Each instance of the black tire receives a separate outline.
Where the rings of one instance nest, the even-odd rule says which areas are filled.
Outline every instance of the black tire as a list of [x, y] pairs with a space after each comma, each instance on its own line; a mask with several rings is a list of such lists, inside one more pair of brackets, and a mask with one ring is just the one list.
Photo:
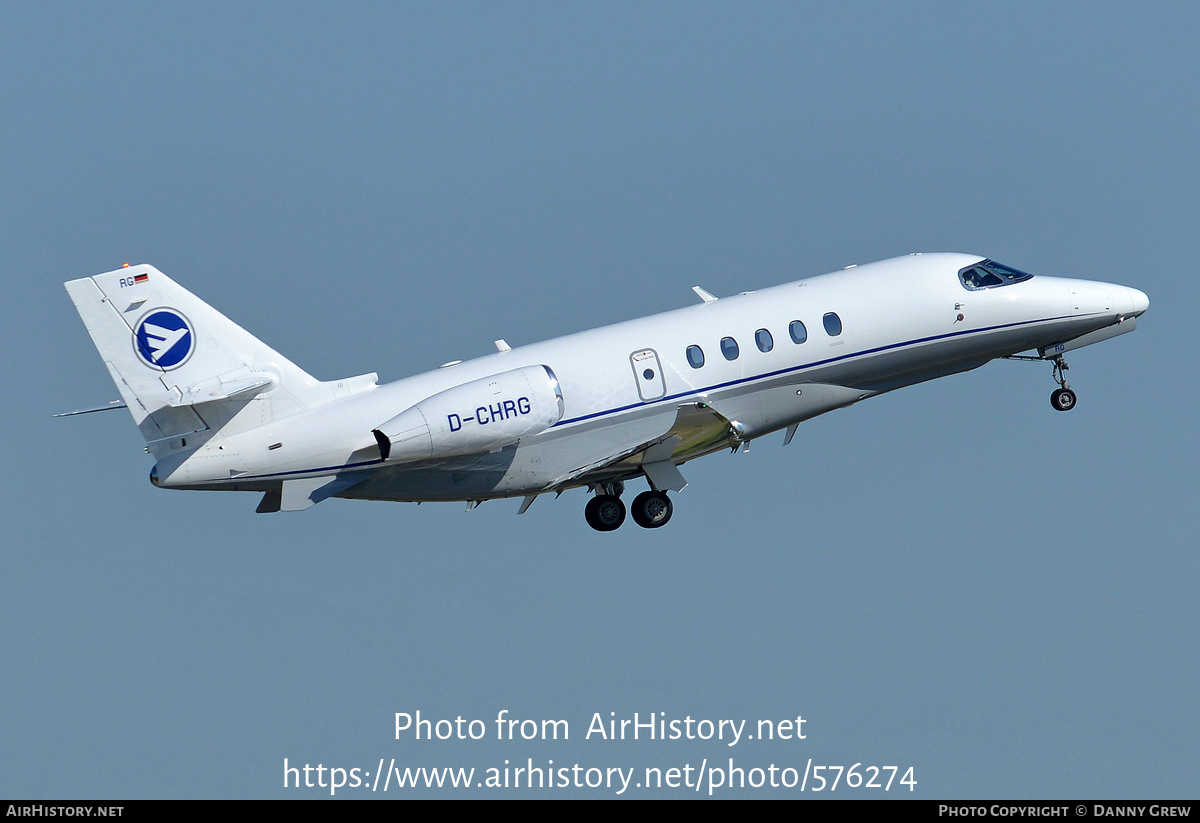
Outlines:
[[585, 518], [589, 526], [598, 531], [605, 532], [616, 530], [622, 525], [626, 517], [626, 507], [619, 497], [615, 495], [596, 495], [587, 504], [585, 508]]
[[631, 513], [636, 524], [643, 528], [651, 529], [661, 527], [669, 521], [673, 512], [673, 505], [666, 493], [657, 491], [647, 491], [636, 496], [632, 504]]
[[1060, 388], [1052, 392], [1050, 400], [1052, 406], [1055, 410], [1062, 411], [1069, 411], [1075, 407], [1077, 400], [1076, 394], [1070, 389], [1064, 388]]

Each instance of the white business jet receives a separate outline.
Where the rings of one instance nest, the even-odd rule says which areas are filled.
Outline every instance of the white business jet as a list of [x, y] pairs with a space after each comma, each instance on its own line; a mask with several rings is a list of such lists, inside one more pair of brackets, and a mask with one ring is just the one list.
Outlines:
[[1053, 364], [1053, 408], [1069, 411], [1077, 400], [1066, 379], [1065, 353], [1133, 330], [1150, 303], [1140, 290], [1107, 283], [1033, 275], [973, 254], [913, 254], [721, 299], [696, 286], [698, 305], [516, 348], [499, 339], [489, 355], [383, 385], [371, 374], [328, 382], [317, 380], [148, 264], [131, 266], [64, 284], [123, 398], [101, 408], [128, 408], [157, 461], [149, 476], [154, 486], [183, 489], [252, 491], [262, 494], [258, 512], [299, 511], [331, 497], [400, 501], [466, 501], [468, 508], [493, 498], [523, 497], [520, 514], [541, 494], [586, 486], [594, 495], [584, 509], [588, 524], [600, 531], [613, 531], [626, 520], [625, 483], [645, 477], [650, 488], [635, 496], [629, 509], [637, 525], [662, 527], [673, 514], [668, 492], [685, 488], [679, 465], [717, 450], [747, 448], [751, 440], [782, 429], [788, 444], [802, 421], [891, 390], [978, 367], [996, 358], [1039, 360]]

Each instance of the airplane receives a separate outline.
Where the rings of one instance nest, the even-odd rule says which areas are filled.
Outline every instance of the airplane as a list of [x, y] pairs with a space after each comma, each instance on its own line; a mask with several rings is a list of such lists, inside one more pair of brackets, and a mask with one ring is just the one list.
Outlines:
[[1034, 275], [975, 254], [916, 253], [719, 299], [697, 285], [695, 305], [516, 348], [499, 339], [494, 353], [379, 386], [376, 373], [321, 382], [148, 264], [134, 265], [64, 284], [121, 395], [121, 400], [59, 416], [127, 407], [156, 460], [149, 479], [159, 488], [248, 491], [262, 494], [257, 512], [301, 511], [331, 497], [391, 501], [466, 501], [468, 510], [489, 499], [521, 497], [520, 515], [541, 495], [584, 486], [593, 494], [584, 511], [587, 524], [601, 532], [616, 530], [626, 520], [625, 484], [644, 478], [649, 485], [627, 507], [638, 526], [658, 529], [672, 518], [672, 493], [687, 485], [678, 466], [715, 451], [747, 449], [754, 439], [782, 429], [786, 446], [802, 421], [896, 389], [980, 367], [999, 357], [1053, 364], [1052, 408], [1069, 412], [1078, 399], [1066, 380], [1066, 352], [1132, 331], [1150, 300], [1137, 288], [1095, 281]]

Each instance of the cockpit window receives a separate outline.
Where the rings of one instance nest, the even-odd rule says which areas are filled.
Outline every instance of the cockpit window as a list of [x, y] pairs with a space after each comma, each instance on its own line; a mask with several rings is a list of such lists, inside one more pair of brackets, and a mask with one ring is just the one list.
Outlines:
[[985, 260], [979, 263], [959, 271], [960, 280], [965, 288], [969, 290], [979, 290], [1008, 285], [1030, 279], [1033, 275], [996, 262], [991, 260]]

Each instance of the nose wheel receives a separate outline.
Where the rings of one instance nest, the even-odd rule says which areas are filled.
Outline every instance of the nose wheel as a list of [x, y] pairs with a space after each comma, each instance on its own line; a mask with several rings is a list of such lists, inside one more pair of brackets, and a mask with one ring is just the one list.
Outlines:
[[1054, 390], [1051, 395], [1050, 400], [1052, 407], [1059, 411], [1069, 411], [1076, 405], [1077, 399], [1075, 392], [1066, 387]]

